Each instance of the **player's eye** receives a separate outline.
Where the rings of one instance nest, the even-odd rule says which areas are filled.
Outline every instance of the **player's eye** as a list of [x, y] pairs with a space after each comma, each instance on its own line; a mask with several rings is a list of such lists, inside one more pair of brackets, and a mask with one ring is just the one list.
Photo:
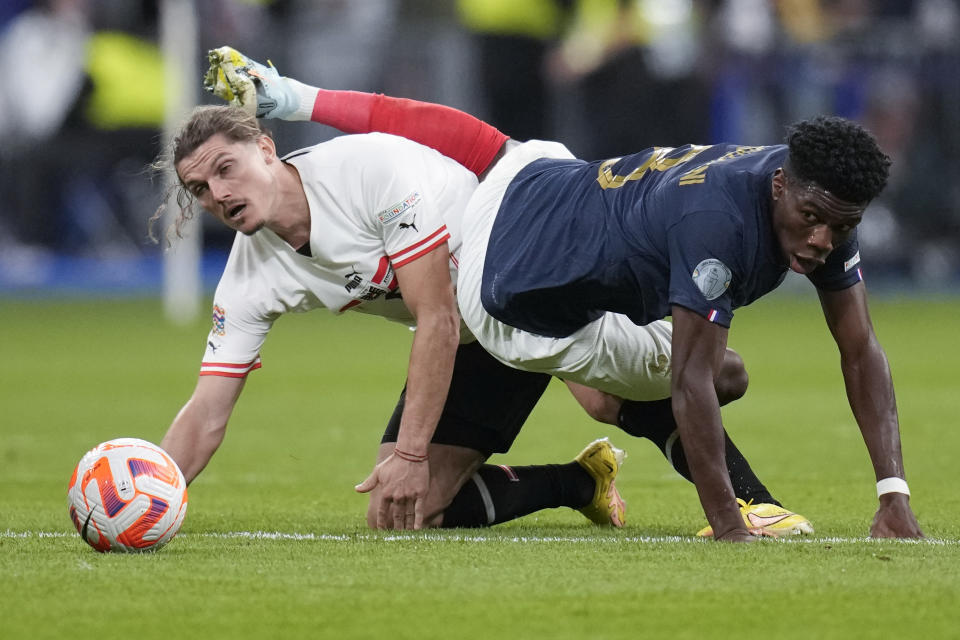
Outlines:
[[801, 214], [804, 220], [811, 223], [815, 223], [819, 222], [818, 216], [814, 213], [810, 211], [802, 211]]
[[192, 192], [195, 197], [200, 197], [206, 189], [206, 184], [200, 184], [193, 187]]

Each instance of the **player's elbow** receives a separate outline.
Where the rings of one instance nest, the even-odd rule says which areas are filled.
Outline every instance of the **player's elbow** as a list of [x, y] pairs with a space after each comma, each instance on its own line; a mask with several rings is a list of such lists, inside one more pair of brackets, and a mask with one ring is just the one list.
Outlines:
[[705, 401], [715, 395], [714, 384], [710, 378], [702, 375], [693, 375], [675, 371], [671, 383], [671, 401], [673, 413], [678, 426], [681, 430], [691, 423], [690, 417], [699, 414], [704, 406]]
[[458, 312], [455, 308], [453, 311], [444, 314], [443, 320], [444, 330], [455, 345], [459, 344], [461, 319]]
[[226, 422], [217, 422], [202, 425], [195, 433], [190, 445], [190, 451], [186, 453], [188, 462], [181, 467], [188, 484], [205, 468], [224, 440], [226, 428]]
[[871, 331], [866, 333], [862, 338], [855, 340], [838, 341], [838, 348], [842, 364], [852, 363], [853, 367], [866, 362], [865, 366], [875, 366], [880, 362], [886, 363], [886, 354], [875, 334]]
[[200, 438], [204, 444], [204, 449], [209, 451], [211, 456], [217, 450], [224, 440], [227, 425], [227, 421], [222, 419], [217, 419], [204, 424], [200, 434]]
[[179, 413], [162, 441], [161, 445], [174, 459], [180, 467], [188, 483], [192, 481], [206, 465], [220, 446], [225, 436], [228, 416], [208, 411], [198, 402], [193, 399]]
[[426, 318], [418, 319], [418, 331], [428, 331], [431, 336], [431, 342], [438, 345], [442, 345], [455, 350], [459, 344], [460, 334], [460, 317], [456, 309], [439, 311], [431, 314]]

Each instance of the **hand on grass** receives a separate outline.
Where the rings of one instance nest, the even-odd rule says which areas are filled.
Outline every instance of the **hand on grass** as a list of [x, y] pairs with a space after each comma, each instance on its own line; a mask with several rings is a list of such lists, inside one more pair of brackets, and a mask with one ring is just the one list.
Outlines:
[[870, 536], [874, 538], [922, 538], [924, 535], [909, 504], [908, 496], [900, 493], [889, 493], [880, 496], [880, 505], [874, 517], [870, 530]]
[[360, 484], [355, 487], [357, 492], [366, 493], [379, 486], [379, 492], [377, 510], [377, 529], [421, 529], [423, 525], [423, 506], [429, 487], [429, 466], [428, 461], [410, 462], [395, 455], [391, 455], [377, 465], [369, 476]]
[[714, 538], [716, 541], [723, 542], [731, 542], [750, 543], [755, 541], [757, 537], [756, 535], [744, 528], [738, 528], [726, 532]]

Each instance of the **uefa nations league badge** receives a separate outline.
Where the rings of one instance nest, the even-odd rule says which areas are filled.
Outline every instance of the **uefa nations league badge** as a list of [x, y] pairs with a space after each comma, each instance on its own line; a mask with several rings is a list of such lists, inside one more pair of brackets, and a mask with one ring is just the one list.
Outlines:
[[732, 275], [730, 269], [719, 260], [711, 258], [701, 261], [692, 272], [692, 279], [708, 301], [718, 298], [726, 291], [730, 284]]

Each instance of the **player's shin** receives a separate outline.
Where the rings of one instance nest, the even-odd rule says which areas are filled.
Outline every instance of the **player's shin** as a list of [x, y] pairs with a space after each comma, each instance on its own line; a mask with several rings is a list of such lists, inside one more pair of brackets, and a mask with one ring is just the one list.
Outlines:
[[461, 527], [484, 527], [508, 521], [543, 509], [561, 507], [580, 508], [591, 501], [595, 488], [595, 481], [577, 462], [572, 463], [512, 467], [504, 465], [483, 465], [473, 477], [467, 481], [444, 512], [441, 526], [446, 528]]

